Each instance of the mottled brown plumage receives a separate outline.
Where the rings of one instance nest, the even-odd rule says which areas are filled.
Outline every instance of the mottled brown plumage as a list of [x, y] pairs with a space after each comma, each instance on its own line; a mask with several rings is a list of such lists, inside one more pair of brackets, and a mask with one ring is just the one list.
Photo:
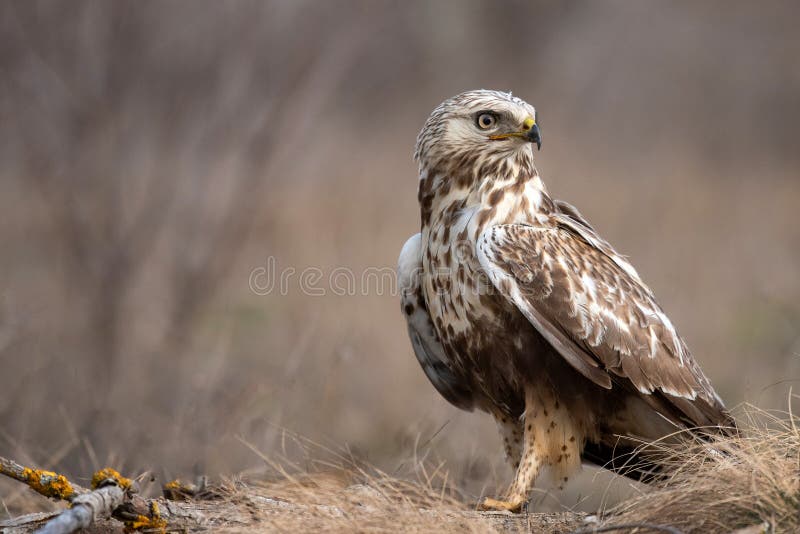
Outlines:
[[[486, 507], [519, 510], [543, 466], [549, 466], [556, 482], [562, 485], [579, 466], [582, 459], [613, 467], [642, 440], [656, 440], [683, 428], [710, 427], [723, 431], [733, 427], [733, 421], [675, 329], [633, 267], [607, 243], [571, 204], [551, 199], [534, 166], [532, 143], [542, 144], [534, 108], [509, 94], [483, 90], [464, 93], [448, 100], [434, 110], [418, 137], [415, 157], [420, 165], [419, 199], [422, 231], [407, 241], [398, 263], [403, 307], [415, 353], [430, 381], [447, 400], [464, 410], [484, 409], [495, 417], [517, 476], [503, 500], [486, 500]], [[643, 475], [643, 468], [627, 471], [630, 476]]]

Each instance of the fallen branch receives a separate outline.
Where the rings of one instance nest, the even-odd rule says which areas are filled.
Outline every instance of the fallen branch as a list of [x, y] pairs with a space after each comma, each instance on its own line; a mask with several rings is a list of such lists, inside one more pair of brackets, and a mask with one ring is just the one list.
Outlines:
[[[83, 528], [87, 528], [102, 518], [111, 518], [122, 504], [131, 500], [137, 489], [133, 481], [120, 475], [117, 471], [110, 468], [101, 469], [92, 476], [92, 489], [84, 488], [71, 482], [63, 475], [54, 472], [25, 467], [11, 460], [0, 457], [0, 473], [23, 483], [38, 493], [46, 497], [70, 502], [70, 507], [54, 516], [51, 514], [44, 517], [40, 514], [32, 514], [28, 523], [17, 521], [0, 523], [0, 527], [11, 528], [26, 532], [38, 527], [46, 519], [44, 526], [35, 531], [40, 534], [69, 534]], [[147, 502], [146, 509], [129, 517], [125, 524], [134, 529], [143, 528], [163, 530], [167, 523], [159, 517], [157, 504]]]
[[76, 496], [90, 491], [70, 482], [65, 476], [50, 471], [28, 468], [0, 456], [0, 473], [16, 480], [24, 483], [37, 492], [46, 497], [61, 500], [70, 500]]
[[125, 498], [125, 491], [115, 483], [109, 483], [93, 491], [76, 496], [71, 502], [71, 507], [50, 520], [40, 529], [35, 532], [39, 534], [70, 534], [80, 529], [90, 527], [97, 519], [110, 517], [118, 506], [122, 504]]

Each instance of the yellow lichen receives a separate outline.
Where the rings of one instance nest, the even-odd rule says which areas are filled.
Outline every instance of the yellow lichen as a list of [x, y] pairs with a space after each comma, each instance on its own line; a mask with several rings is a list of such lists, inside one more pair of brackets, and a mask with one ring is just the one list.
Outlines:
[[74, 493], [74, 489], [66, 477], [54, 472], [36, 469], [23, 468], [23, 476], [28, 486], [44, 496], [64, 500], [69, 499]]
[[176, 490], [180, 491], [184, 487], [181, 482], [177, 479], [171, 481], [166, 483], [163, 487], [166, 490]]
[[163, 485], [162, 490], [165, 497], [170, 500], [189, 500], [196, 494], [197, 490], [196, 486], [182, 482], [178, 478]]
[[116, 482], [118, 486], [124, 490], [128, 490], [132, 484], [131, 480], [122, 476], [118, 471], [108, 467], [95, 472], [93, 476], [91, 482], [92, 489], [96, 489], [105, 480], [112, 479]]
[[126, 530], [141, 530], [149, 532], [156, 532], [165, 533], [168, 522], [160, 517], [160, 511], [157, 502], [152, 501], [150, 507], [150, 516], [138, 515], [134, 520], [125, 522]]

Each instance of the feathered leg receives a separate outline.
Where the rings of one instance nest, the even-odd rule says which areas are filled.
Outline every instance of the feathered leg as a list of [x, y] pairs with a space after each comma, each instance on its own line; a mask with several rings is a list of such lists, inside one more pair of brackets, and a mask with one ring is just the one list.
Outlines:
[[523, 420], [522, 454], [517, 466], [514, 480], [502, 500], [487, 498], [480, 504], [482, 509], [518, 512], [526, 502], [543, 465], [551, 466], [556, 483], [561, 487], [567, 481], [569, 476], [580, 467], [580, 449], [582, 437], [567, 410], [562, 406], [549, 388], [541, 389], [529, 386], [526, 390], [526, 408]]
[[499, 412], [494, 415], [503, 443], [504, 451], [507, 462], [511, 465], [512, 469], [517, 470], [521, 460], [523, 449], [523, 423], [519, 418], [510, 416], [503, 413]]

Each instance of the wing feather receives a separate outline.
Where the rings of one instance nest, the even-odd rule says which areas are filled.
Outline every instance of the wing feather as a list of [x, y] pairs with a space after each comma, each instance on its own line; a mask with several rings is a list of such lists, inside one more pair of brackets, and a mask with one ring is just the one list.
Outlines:
[[671, 404], [695, 425], [727, 424], [731, 421], [722, 403], [649, 289], [626, 259], [615, 252], [607, 242], [600, 238], [576, 211], [572, 213], [557, 213], [552, 226], [544, 227], [517, 224], [497, 225], [486, 229], [478, 239], [477, 248], [479, 260], [495, 287], [514, 304], [574, 368], [599, 385], [608, 388], [622, 379], [627, 381], [643, 395], [650, 396], [657, 393], [675, 401]]

